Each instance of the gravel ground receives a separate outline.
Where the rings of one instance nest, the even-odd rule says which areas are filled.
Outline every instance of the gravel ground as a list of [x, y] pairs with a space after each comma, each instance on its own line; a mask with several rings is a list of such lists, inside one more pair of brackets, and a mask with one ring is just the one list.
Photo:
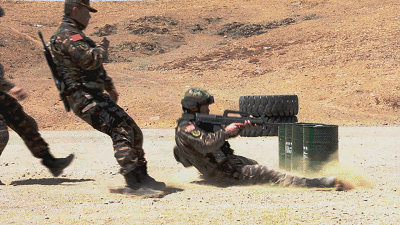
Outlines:
[[[96, 131], [45, 131], [41, 133], [50, 145], [54, 156], [63, 157], [72, 152], [77, 156], [73, 163], [61, 176], [55, 179], [29, 152], [20, 138], [12, 131], [9, 143], [0, 158], [0, 179], [5, 185], [0, 185], [0, 220], [2, 224], [396, 224], [400, 224], [399, 195], [399, 163], [400, 127], [339, 127], [339, 150], [340, 164], [325, 170], [321, 175], [336, 175], [354, 184], [357, 188], [347, 191], [339, 191], [318, 189], [286, 188], [267, 185], [220, 187], [203, 184], [195, 169], [186, 169], [175, 162], [172, 152], [174, 144], [174, 131], [170, 129], [144, 129], [146, 156], [149, 162], [149, 173], [157, 179], [167, 183], [166, 195], [161, 198], [142, 198], [108, 192], [109, 188], [124, 187], [123, 176], [118, 174], [118, 167], [113, 155], [110, 138]], [[250, 138], [240, 137], [229, 141], [238, 154], [256, 159], [262, 164], [272, 168], [278, 168], [278, 137]]]

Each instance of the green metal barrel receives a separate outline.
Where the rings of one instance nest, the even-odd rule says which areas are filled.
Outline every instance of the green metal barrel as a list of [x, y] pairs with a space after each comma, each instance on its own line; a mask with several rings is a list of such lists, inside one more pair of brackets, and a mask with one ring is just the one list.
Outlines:
[[303, 131], [304, 127], [308, 126], [312, 126], [319, 125], [316, 123], [294, 123], [293, 126], [293, 131], [292, 138], [293, 136], [292, 143], [292, 170], [300, 172], [304, 172], [305, 170], [303, 159]]
[[288, 171], [292, 171], [292, 142], [293, 128], [293, 124], [289, 123], [287, 124], [285, 124], [285, 170]]
[[312, 172], [320, 170], [324, 164], [331, 160], [338, 160], [338, 125], [329, 125], [319, 124], [312, 126], [303, 126], [303, 158], [308, 172]]
[[285, 124], [281, 124], [278, 126], [278, 130], [279, 148], [279, 169], [285, 170]]

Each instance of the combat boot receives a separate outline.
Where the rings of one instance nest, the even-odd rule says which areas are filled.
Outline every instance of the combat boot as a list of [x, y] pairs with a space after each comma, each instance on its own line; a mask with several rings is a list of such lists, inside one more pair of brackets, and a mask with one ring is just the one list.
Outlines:
[[143, 176], [141, 175], [139, 175], [139, 181], [142, 187], [153, 188], [151, 189], [160, 190], [164, 190], [166, 188], [166, 184], [163, 182], [156, 181], [156, 180], [147, 174]]
[[[125, 175], [124, 176], [126, 182], [126, 186], [122, 194], [139, 196], [145, 198], [155, 198], [160, 197], [164, 195], [164, 192], [160, 189], [156, 190], [158, 189], [152, 188], [156, 186], [152, 185], [148, 185], [142, 182], [138, 182], [138, 175], [136, 171], [132, 171]], [[165, 183], [164, 186], [165, 188]]]
[[141, 186], [139, 182], [138, 183], [137, 178], [133, 171], [130, 172], [124, 175], [125, 183], [126, 181], [126, 186], [131, 189], [136, 190], [140, 188]]
[[166, 184], [163, 182], [156, 181], [155, 179], [148, 175], [147, 170], [147, 166], [145, 165], [141, 166], [139, 166], [136, 171], [136, 173], [137, 181], [143, 186], [157, 190], [163, 190], [166, 188]]
[[337, 180], [335, 177], [331, 176], [332, 177], [316, 178], [310, 179], [306, 178], [305, 181], [305, 187], [315, 187], [328, 188], [335, 187], [336, 183], [337, 185]]
[[48, 153], [43, 155], [42, 164], [48, 168], [54, 177], [58, 177], [63, 171], [66, 167], [68, 167], [73, 160], [74, 159], [74, 155], [72, 154], [65, 158], [55, 158], [50, 154]]

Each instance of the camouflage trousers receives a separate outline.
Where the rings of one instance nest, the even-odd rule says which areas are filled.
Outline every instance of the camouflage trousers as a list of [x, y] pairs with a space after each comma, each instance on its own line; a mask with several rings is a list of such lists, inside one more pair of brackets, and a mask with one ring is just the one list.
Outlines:
[[41, 136], [38, 131], [38, 127], [36, 121], [31, 117], [24, 112], [22, 107], [16, 99], [4, 92], [0, 92], [0, 155], [1, 154], [8, 142], [9, 137], [8, 128], [9, 127], [17, 133], [21, 137], [28, 148], [30, 150], [34, 157], [41, 158], [44, 153], [48, 153], [49, 149], [48, 145]]
[[7, 144], [9, 139], [8, 127], [6, 122], [2, 115], [0, 115], [0, 156]]
[[143, 142], [143, 135], [141, 130], [132, 118], [106, 94], [99, 92], [86, 91], [82, 90], [78, 90], [71, 93], [67, 98], [71, 108], [76, 115], [89, 124], [95, 129], [104, 133], [111, 137], [113, 143], [114, 155], [120, 167], [120, 172], [124, 175], [140, 167], [145, 167], [147, 163], [144, 157]]
[[218, 166], [207, 174], [204, 174], [206, 179], [209, 179], [216, 182], [235, 185], [236, 184], [262, 184], [267, 183], [274, 184], [282, 186], [304, 186], [306, 178], [299, 177], [290, 175], [269, 169], [265, 166], [259, 165], [256, 161], [242, 156], [236, 155], [227, 155], [227, 161]]

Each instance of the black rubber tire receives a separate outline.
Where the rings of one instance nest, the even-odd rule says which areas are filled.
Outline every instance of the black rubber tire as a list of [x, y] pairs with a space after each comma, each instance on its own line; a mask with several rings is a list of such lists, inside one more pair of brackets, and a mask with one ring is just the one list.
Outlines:
[[269, 124], [265, 126], [266, 125], [260, 125], [247, 129], [242, 130], [242, 131], [239, 136], [246, 137], [251, 137], [272, 136], [278, 136], [278, 126], [282, 123], [293, 123], [298, 122], [298, 120], [296, 116], [291, 116], [289, 117], [266, 117], [267, 122], [270, 123], [276, 123], [276, 125], [271, 125]]
[[239, 99], [239, 110], [250, 114], [256, 117], [266, 116], [269, 117], [297, 116], [299, 109], [298, 95], [249, 95], [247, 96], [241, 96]]

